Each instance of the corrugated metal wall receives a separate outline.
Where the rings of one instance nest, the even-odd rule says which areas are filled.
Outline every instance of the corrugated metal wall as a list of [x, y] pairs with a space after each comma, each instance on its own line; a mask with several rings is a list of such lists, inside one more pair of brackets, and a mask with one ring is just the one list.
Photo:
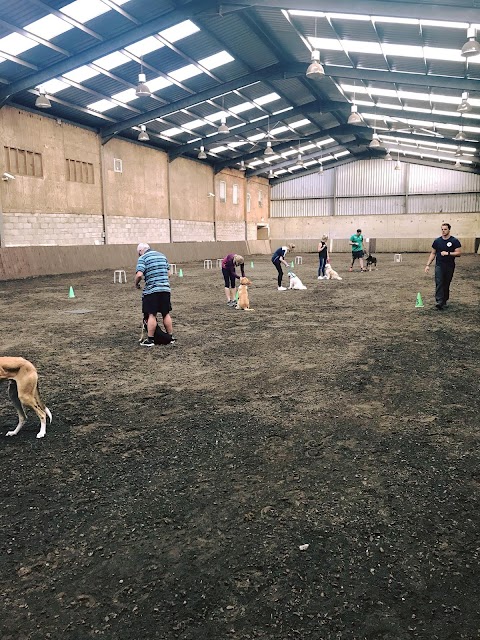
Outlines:
[[395, 163], [382, 160], [364, 160], [326, 170], [321, 176], [317, 173], [284, 182], [274, 186], [271, 192], [271, 217], [295, 217], [339, 215], [383, 215], [409, 213], [466, 212], [480, 212], [480, 175], [420, 165], [401, 163], [400, 170], [395, 170]]

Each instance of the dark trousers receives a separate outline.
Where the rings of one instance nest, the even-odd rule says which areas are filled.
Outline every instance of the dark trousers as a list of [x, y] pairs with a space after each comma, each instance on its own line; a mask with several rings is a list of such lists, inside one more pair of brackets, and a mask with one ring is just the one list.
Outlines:
[[273, 263], [278, 272], [278, 277], [277, 279], [279, 288], [281, 285], [282, 287], [283, 272], [282, 270], [280, 261], [273, 262]]
[[455, 263], [442, 263], [440, 264], [436, 264], [435, 269], [435, 282], [436, 286], [435, 293], [436, 304], [444, 306], [449, 298], [450, 288], [450, 284], [452, 280], [455, 268]]

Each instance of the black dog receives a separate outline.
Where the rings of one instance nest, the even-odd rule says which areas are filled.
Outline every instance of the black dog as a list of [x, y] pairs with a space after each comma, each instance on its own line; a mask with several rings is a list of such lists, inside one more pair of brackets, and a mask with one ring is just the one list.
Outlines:
[[[173, 336], [163, 331], [158, 324], [155, 330], [154, 339], [154, 343], [157, 345], [164, 345], [172, 343]], [[147, 334], [148, 336], [147, 329], [147, 318], [144, 317], [143, 321], [142, 330], [141, 341]]]
[[376, 270], [377, 268], [377, 258], [369, 254], [366, 260], [366, 265], [371, 271], [372, 266], [374, 266]]

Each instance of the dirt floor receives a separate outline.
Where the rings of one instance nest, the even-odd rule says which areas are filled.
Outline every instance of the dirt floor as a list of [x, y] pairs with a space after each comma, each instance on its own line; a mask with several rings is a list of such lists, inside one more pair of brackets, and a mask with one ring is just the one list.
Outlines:
[[[347, 273], [348, 255], [331, 256], [344, 281], [316, 281], [317, 255], [307, 255], [295, 270], [308, 290], [277, 292], [275, 271], [267, 255], [247, 259], [252, 313], [227, 308], [220, 271], [204, 271], [201, 264], [182, 264], [184, 278], [171, 277], [175, 346], [140, 348], [140, 293], [133, 286], [133, 267], [127, 284], [114, 284], [112, 271], [0, 283], [1, 355], [22, 355], [39, 368], [42, 394], [54, 417], [45, 439], [37, 441], [38, 421], [31, 412], [25, 429], [15, 438], [2, 437], [17, 421], [2, 384], [0, 454], [3, 479], [0, 490], [0, 635], [3, 640], [83, 639], [101, 637], [111, 640], [286, 640], [348, 640], [480, 639], [479, 596], [480, 461], [479, 456], [479, 255], [458, 259], [450, 308], [440, 312], [433, 307], [433, 275], [424, 275], [425, 255], [404, 254], [402, 263], [394, 264], [392, 255], [378, 255], [378, 271]], [[422, 294], [425, 308], [414, 308], [418, 291]], [[67, 297], [72, 285], [76, 298]]]

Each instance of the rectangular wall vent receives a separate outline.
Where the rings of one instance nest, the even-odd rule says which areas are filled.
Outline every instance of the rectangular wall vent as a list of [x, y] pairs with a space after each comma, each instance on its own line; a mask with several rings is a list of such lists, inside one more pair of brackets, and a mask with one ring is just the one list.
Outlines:
[[121, 173], [123, 173], [123, 164], [121, 159], [115, 158], [114, 159], [114, 172]]

